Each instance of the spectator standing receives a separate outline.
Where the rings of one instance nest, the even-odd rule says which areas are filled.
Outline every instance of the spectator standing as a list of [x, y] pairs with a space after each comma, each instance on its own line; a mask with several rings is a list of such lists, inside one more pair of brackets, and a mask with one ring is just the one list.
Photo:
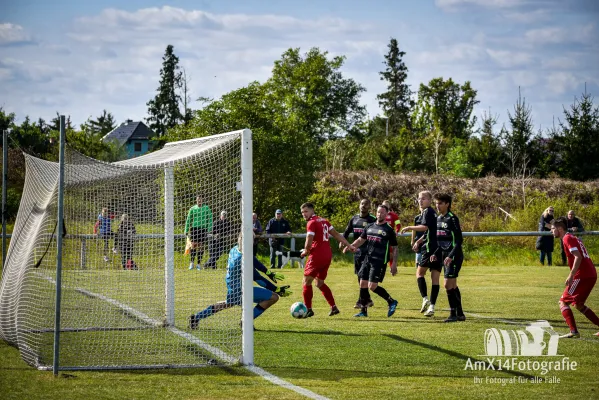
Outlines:
[[115, 236], [114, 246], [114, 250], [118, 250], [121, 254], [121, 264], [123, 269], [137, 269], [132, 257], [136, 232], [135, 226], [127, 214], [122, 214], [120, 221], [120, 224]]
[[[537, 242], [536, 246], [537, 250], [540, 250], [540, 261], [543, 266], [544, 264], [546, 255], [548, 266], [552, 266], [552, 254], [554, 246], [554, 239], [553, 234], [549, 236], [540, 236], [537, 238]], [[550, 205], [542, 214], [539, 221], [538, 228], [538, 232], [547, 232], [551, 231], [551, 227], [554, 221], [554, 208]]]
[[[283, 218], [283, 214], [281, 209], [277, 209], [275, 213], [275, 217], [269, 221], [265, 229], [267, 234], [291, 234], [291, 230], [289, 222]], [[270, 268], [282, 268], [282, 254], [277, 256], [277, 251], [282, 253], [283, 251], [284, 238], [269, 238], [270, 252]]]
[[216, 269], [216, 264], [221, 255], [230, 247], [231, 237], [234, 235], [232, 223], [227, 218], [227, 214], [226, 210], [222, 210], [219, 219], [213, 224], [212, 236], [209, 243], [209, 250], [210, 256], [204, 267], [209, 268]]

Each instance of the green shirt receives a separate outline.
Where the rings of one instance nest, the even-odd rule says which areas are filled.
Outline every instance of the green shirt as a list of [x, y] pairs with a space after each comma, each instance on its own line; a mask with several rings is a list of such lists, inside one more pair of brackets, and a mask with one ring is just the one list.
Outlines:
[[185, 229], [184, 233], [187, 234], [190, 228], [201, 228], [206, 229], [209, 233], [212, 229], [213, 221], [213, 216], [210, 208], [206, 205], [199, 206], [195, 205], [189, 210], [185, 225]]

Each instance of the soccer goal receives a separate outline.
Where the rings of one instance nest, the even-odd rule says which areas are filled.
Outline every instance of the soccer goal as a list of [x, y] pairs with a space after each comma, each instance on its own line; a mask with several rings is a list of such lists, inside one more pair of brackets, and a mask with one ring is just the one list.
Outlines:
[[[19, 348], [23, 360], [39, 369], [51, 369], [57, 356], [60, 370], [188, 367], [216, 364], [253, 363], [252, 280], [252, 150], [251, 130], [242, 130], [213, 136], [165, 144], [162, 150], [124, 161], [108, 163], [89, 158], [67, 147], [64, 158], [63, 191], [58, 190], [59, 164], [26, 155], [26, 182], [4, 269], [0, 289], [0, 337]], [[189, 316], [211, 304], [225, 300], [227, 292], [225, 281], [228, 252], [238, 242], [239, 232], [243, 232], [243, 307], [233, 307], [204, 320], [194, 331], [187, 326]], [[58, 233], [58, 193], [63, 192], [64, 231]], [[189, 210], [198, 203], [203, 209], [201, 222], [188, 220]], [[57, 268], [57, 236], [62, 235], [62, 268]], [[196, 257], [190, 268], [191, 251]], [[55, 326], [59, 327], [57, 348]]]

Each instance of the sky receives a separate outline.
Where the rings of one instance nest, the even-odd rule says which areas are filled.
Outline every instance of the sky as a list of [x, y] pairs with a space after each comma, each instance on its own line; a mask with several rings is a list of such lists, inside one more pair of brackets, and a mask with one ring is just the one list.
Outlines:
[[[156, 94], [163, 53], [170, 43], [187, 73], [192, 98], [207, 97], [215, 98], [255, 81], [263, 82], [270, 76], [273, 64], [286, 49], [299, 47], [304, 53], [313, 47], [347, 57], [341, 72], [367, 88], [361, 99], [371, 117], [382, 113], [375, 96], [387, 89], [379, 75], [390, 38], [397, 38], [408, 71], [408, 82], [414, 92], [435, 77], [451, 78], [459, 84], [469, 80], [478, 93], [477, 118], [489, 112], [503, 124], [513, 110], [519, 93], [531, 107], [535, 128], [544, 130], [563, 117], [563, 112], [586, 90], [599, 99], [599, 1], [591, 0], [325, 0], [180, 0], [142, 1], [0, 0], [0, 108], [16, 114], [18, 122], [26, 117], [51, 119], [59, 112], [78, 124], [107, 110], [121, 123], [126, 119], [143, 120], [147, 115], [147, 102]], [[201, 108], [201, 103], [192, 102], [191, 108]]]

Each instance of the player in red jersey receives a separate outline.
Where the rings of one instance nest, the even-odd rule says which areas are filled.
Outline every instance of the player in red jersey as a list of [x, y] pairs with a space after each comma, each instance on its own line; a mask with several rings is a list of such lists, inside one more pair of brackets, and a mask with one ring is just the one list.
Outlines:
[[393, 209], [389, 200], [385, 200], [382, 204], [386, 206], [389, 211], [386, 218], [386, 222], [394, 229], [396, 233], [400, 232], [402, 227], [400, 222], [399, 217], [393, 210], [392, 212]]
[[355, 252], [355, 248], [339, 233], [337, 232], [327, 219], [315, 215], [314, 209], [314, 205], [310, 203], [304, 203], [301, 207], [301, 212], [303, 217], [307, 222], [307, 234], [304, 248], [301, 253], [301, 257], [310, 256], [307, 262], [304, 270], [303, 287], [303, 296], [304, 302], [308, 310], [306, 318], [313, 316], [312, 303], [313, 293], [312, 286], [312, 282], [315, 281], [316, 287], [320, 289], [331, 308], [329, 316], [339, 314], [339, 310], [336, 305], [331, 289], [324, 282], [327, 276], [328, 271], [332, 258], [332, 253], [328, 238], [332, 236], [338, 241], [347, 246], [350, 251]]
[[585, 303], [597, 280], [597, 273], [595, 268], [582, 241], [578, 238], [567, 231], [567, 221], [565, 217], [561, 217], [553, 222], [551, 230], [554, 237], [561, 239], [567, 257], [570, 273], [565, 282], [566, 287], [560, 299], [559, 303], [562, 314], [570, 329], [570, 333], [560, 336], [562, 338], [578, 338], [580, 337], [570, 304], [574, 304], [577, 310], [584, 314], [595, 325], [599, 326], [599, 318]]

